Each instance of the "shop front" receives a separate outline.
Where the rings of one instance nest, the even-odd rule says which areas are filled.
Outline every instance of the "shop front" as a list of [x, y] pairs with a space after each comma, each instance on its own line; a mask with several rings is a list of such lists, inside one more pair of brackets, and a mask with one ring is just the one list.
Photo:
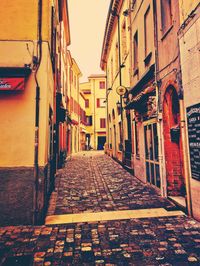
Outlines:
[[125, 108], [126, 110], [130, 110], [132, 119], [132, 137], [133, 141], [132, 158], [132, 164], [135, 176], [144, 182], [152, 185], [157, 189], [161, 190], [161, 179], [159, 153], [159, 132], [157, 114], [157, 103], [156, 88], [153, 84], [149, 82], [148, 85], [144, 85], [143, 89], [138, 93], [134, 93], [134, 90], [129, 93], [128, 99], [129, 99]]

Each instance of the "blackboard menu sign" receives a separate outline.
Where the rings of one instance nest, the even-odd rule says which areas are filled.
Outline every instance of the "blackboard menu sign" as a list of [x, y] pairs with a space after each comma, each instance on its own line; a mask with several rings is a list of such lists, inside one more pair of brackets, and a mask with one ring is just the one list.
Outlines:
[[187, 113], [188, 131], [189, 144], [190, 158], [191, 170], [192, 178], [196, 179], [200, 181], [200, 103], [186, 108]]

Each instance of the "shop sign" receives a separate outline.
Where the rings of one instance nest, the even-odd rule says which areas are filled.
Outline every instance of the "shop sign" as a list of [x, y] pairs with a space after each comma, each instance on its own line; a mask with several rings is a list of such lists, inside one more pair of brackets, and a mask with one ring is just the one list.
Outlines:
[[196, 179], [200, 181], [200, 103], [186, 108], [187, 112], [188, 132], [189, 145], [190, 157], [190, 161], [192, 178]]
[[12, 78], [0, 78], [0, 91], [19, 91], [24, 90], [24, 77], [16, 77]]
[[116, 89], [117, 94], [121, 96], [122, 96], [126, 93], [127, 89], [123, 86], [118, 86]]

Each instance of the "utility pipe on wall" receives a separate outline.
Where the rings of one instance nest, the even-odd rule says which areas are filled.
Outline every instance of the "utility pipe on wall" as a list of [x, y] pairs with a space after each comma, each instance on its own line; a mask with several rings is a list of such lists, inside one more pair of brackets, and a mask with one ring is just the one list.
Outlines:
[[192, 206], [191, 191], [190, 178], [189, 169], [188, 152], [186, 146], [187, 148], [187, 141], [185, 123], [185, 119], [184, 104], [182, 98], [180, 101], [179, 99], [180, 107], [180, 127], [181, 133], [182, 139], [181, 137], [182, 142], [183, 152], [183, 159], [184, 163], [183, 164], [184, 172], [186, 187], [187, 210], [189, 216], [192, 216]]
[[42, 0], [39, 0], [38, 3], [38, 40], [39, 54], [39, 58], [37, 58], [37, 66], [34, 75], [35, 80], [36, 84], [36, 96], [35, 101], [36, 99], [35, 106], [35, 138], [34, 157], [34, 180], [35, 184], [34, 197], [34, 212], [33, 223], [36, 224], [38, 223], [38, 214], [39, 212], [38, 199], [39, 179], [39, 167], [38, 163], [39, 143], [39, 116], [40, 112], [39, 108], [40, 94], [40, 89], [37, 77], [37, 75], [40, 65], [42, 57]]

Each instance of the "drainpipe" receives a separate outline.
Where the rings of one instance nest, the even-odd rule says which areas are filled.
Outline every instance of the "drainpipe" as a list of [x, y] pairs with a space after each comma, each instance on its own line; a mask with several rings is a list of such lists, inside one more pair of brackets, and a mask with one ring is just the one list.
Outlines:
[[183, 165], [186, 189], [186, 203], [188, 215], [191, 216], [189, 217], [193, 216], [192, 209], [192, 204], [191, 191], [190, 176], [189, 171], [188, 152], [186, 147], [187, 147], [186, 127], [185, 121], [184, 110], [184, 103], [182, 99], [180, 101], [179, 99], [180, 107], [180, 127], [182, 139], [183, 155], [183, 159], [184, 163]]
[[108, 72], [107, 63], [106, 65], [106, 114], [107, 120], [106, 125], [107, 131], [106, 135], [107, 139], [106, 143], [107, 141], [107, 148], [106, 153], [108, 152], [107, 149], [108, 150], [110, 146], [110, 142], [109, 135], [110, 134], [109, 131], [109, 119], [108, 104], [108, 95], [109, 97], [108, 92]]
[[77, 86], [77, 95], [78, 109], [78, 152], [82, 151], [81, 150], [80, 139], [80, 133], [81, 135], [80, 130], [80, 109], [81, 111], [80, 102], [80, 98], [79, 83], [79, 74], [77, 77], [78, 82], [76, 82]]
[[39, 169], [38, 160], [39, 140], [39, 113], [40, 89], [37, 77], [37, 75], [40, 65], [42, 57], [42, 0], [39, 0], [38, 3], [38, 40], [39, 54], [39, 58], [37, 58], [37, 67], [35, 71], [34, 76], [36, 84], [35, 113], [35, 136], [34, 163], [34, 179], [35, 183], [34, 200], [34, 211], [33, 224], [39, 223], [38, 222], [38, 211], [39, 213], [38, 206], [38, 194], [39, 184], [41, 181], [39, 178]]
[[163, 154], [164, 150], [163, 137], [163, 127], [162, 114], [160, 111], [160, 106], [161, 94], [159, 86], [160, 86], [159, 81], [158, 83], [159, 77], [158, 79], [159, 66], [158, 47], [158, 30], [157, 25], [158, 27], [157, 18], [157, 5], [156, 0], [153, 0], [153, 10], [154, 30], [154, 36], [155, 56], [155, 77], [156, 91], [157, 111], [158, 119], [157, 117], [158, 125], [157, 123], [158, 129], [158, 140], [159, 146], [158, 144], [159, 153], [158, 157], [160, 168], [161, 191], [161, 195], [164, 197], [166, 197], [167, 196], [166, 191], [166, 180], [164, 180], [164, 176], [165, 176], [164, 172], [165, 170], [164, 165]]
[[94, 119], [92, 120], [95, 120], [91, 122], [94, 123], [94, 149], [97, 150], [96, 143], [96, 97], [95, 93], [96, 95], [95, 86], [95, 80], [91, 81], [93, 82], [92, 87], [93, 85], [93, 102], [94, 100], [93, 113]]

